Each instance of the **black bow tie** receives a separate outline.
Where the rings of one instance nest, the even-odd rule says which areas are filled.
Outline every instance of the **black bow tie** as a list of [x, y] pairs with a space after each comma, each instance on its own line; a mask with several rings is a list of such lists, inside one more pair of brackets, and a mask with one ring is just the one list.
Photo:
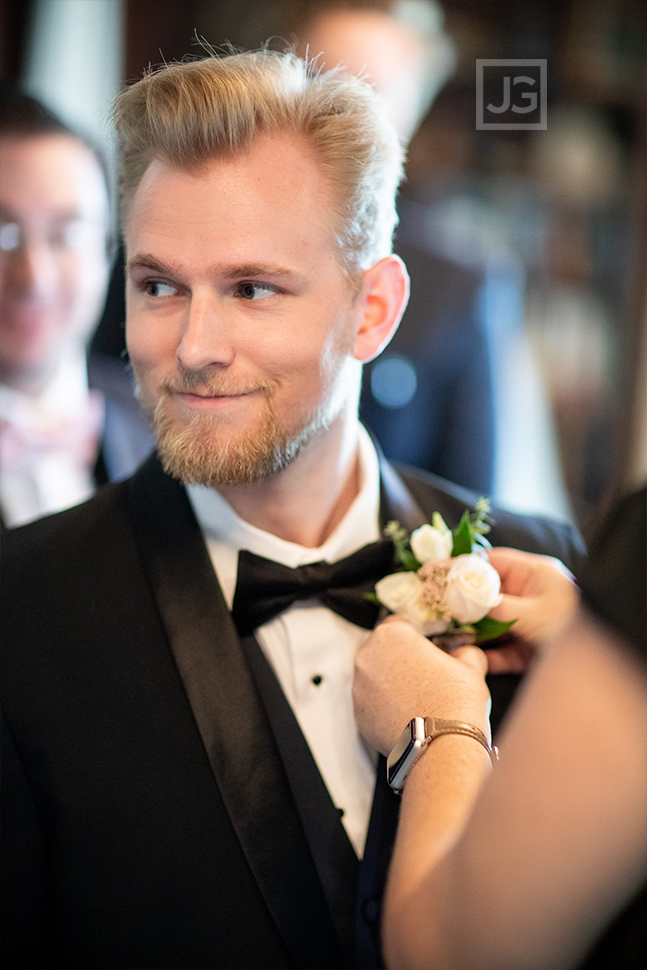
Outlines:
[[374, 591], [374, 584], [394, 569], [394, 550], [391, 540], [380, 540], [362, 548], [350, 556], [331, 564], [323, 561], [292, 568], [243, 550], [239, 552], [237, 584], [232, 607], [232, 615], [240, 635], [246, 635], [266, 623], [300, 599], [318, 598], [322, 603], [349, 621], [368, 629], [373, 627], [378, 618], [379, 606], [364, 598], [364, 594]]

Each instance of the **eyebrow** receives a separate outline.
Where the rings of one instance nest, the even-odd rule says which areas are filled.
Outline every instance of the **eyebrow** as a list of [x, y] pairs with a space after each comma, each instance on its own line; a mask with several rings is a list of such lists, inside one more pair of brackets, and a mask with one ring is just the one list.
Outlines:
[[[295, 284], [303, 282], [303, 277], [300, 273], [279, 264], [269, 263], [244, 263], [242, 264], [216, 264], [210, 268], [210, 274], [220, 279], [233, 281], [243, 279], [265, 278], [269, 277]], [[134, 270], [147, 269], [157, 273], [179, 279], [183, 277], [183, 272], [178, 265], [161, 260], [151, 254], [136, 254], [126, 262], [126, 272], [130, 273]]]

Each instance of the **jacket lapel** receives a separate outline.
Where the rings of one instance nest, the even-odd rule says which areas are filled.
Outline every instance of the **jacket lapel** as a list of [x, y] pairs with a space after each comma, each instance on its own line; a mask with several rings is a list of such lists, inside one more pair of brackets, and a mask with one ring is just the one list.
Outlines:
[[354, 966], [355, 905], [359, 866], [358, 859], [307, 742], [272, 668], [256, 639], [252, 635], [241, 638], [241, 643], [268, 716], [282, 761], [328, 904], [343, 952], [346, 966]]
[[238, 838], [264, 898], [296, 966], [304, 968], [330, 968], [342, 966], [332, 922], [267, 718], [186, 494], [179, 484], [163, 473], [157, 458], [151, 457], [131, 480], [134, 530], [146, 572], [216, 780]]
[[[360, 868], [356, 917], [356, 944], [357, 966], [365, 969], [382, 967], [379, 936], [380, 926], [381, 903], [399, 815], [399, 800], [387, 784], [385, 759], [381, 756], [378, 761], [374, 795], [364, 855]], [[380, 468], [381, 493], [380, 500], [380, 524], [383, 529], [389, 521], [395, 520], [408, 531], [412, 531], [429, 520], [391, 464], [385, 458], [375, 441]]]
[[392, 520], [398, 521], [400, 525], [409, 532], [413, 531], [429, 520], [391, 464], [387, 460], [378, 445], [374, 442], [378, 456], [380, 472], [380, 525], [382, 529]]

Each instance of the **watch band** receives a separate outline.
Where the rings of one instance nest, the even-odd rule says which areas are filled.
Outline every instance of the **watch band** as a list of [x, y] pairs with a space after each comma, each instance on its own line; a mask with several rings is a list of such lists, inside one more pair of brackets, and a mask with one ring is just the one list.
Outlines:
[[490, 744], [484, 732], [474, 725], [467, 722], [429, 717], [415, 717], [409, 723], [391, 752], [387, 761], [387, 776], [390, 787], [397, 793], [401, 792], [407, 777], [413, 767], [435, 739], [445, 734], [456, 734], [472, 737], [484, 747], [492, 760], [498, 760], [498, 749]]
[[447, 734], [457, 734], [471, 737], [478, 741], [486, 750], [490, 756], [492, 760], [498, 760], [498, 749], [490, 744], [484, 732], [474, 725], [467, 722], [456, 720], [450, 720], [424, 717], [426, 736], [430, 742], [440, 736]]

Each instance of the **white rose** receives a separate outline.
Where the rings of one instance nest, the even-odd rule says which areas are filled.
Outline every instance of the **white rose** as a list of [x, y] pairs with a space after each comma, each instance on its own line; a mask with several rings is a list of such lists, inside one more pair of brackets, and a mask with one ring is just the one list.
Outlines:
[[453, 543], [453, 537], [451, 532], [445, 525], [442, 519], [438, 514], [437, 521], [437, 526], [426, 524], [414, 531], [411, 535], [411, 547], [414, 554], [420, 563], [433, 562], [450, 557]]
[[415, 572], [399, 572], [385, 577], [377, 582], [375, 586], [375, 592], [380, 602], [392, 612], [402, 616], [409, 620], [419, 632], [426, 636], [445, 632], [448, 623], [436, 619], [436, 612], [421, 600], [422, 583]]
[[456, 620], [461, 623], [473, 623], [483, 618], [489, 611], [501, 601], [500, 588], [500, 577], [488, 560], [476, 553], [455, 556], [447, 578], [447, 585], [445, 600], [448, 609]]

